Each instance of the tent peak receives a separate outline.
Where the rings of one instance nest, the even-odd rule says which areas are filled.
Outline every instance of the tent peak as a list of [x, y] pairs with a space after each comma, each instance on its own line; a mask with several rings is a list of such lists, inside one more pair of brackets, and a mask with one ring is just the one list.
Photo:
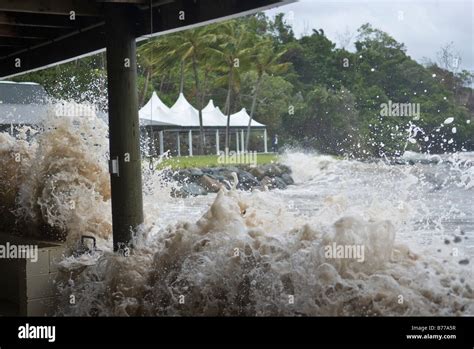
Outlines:
[[159, 97], [156, 92], [157, 91], [153, 91], [152, 95], [150, 99], [145, 106], [148, 108], [154, 107], [153, 108], [159, 108], [167, 111], [170, 109]]
[[180, 93], [178, 98], [174, 104], [171, 108], [173, 110], [181, 110], [190, 108], [191, 109], [196, 112], [197, 112], [197, 110], [186, 98], [183, 93]]
[[212, 99], [210, 99], [207, 105], [203, 109], [204, 112], [211, 112], [215, 110], [216, 108], [216, 106], [214, 104]]

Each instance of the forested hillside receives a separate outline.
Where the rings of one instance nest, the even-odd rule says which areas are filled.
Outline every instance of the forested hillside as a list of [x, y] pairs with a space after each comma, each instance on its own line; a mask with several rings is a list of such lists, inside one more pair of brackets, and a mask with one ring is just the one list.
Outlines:
[[[211, 98], [226, 113], [235, 112], [244, 106], [257, 121], [267, 124], [271, 135], [278, 134], [281, 142], [287, 145], [315, 149], [324, 153], [362, 157], [399, 155], [406, 149], [434, 153], [474, 149], [474, 99], [472, 87], [473, 74], [464, 70], [453, 71], [437, 62], [421, 64], [408, 56], [404, 44], [398, 42], [388, 34], [366, 24], [358, 29], [351, 46], [340, 48], [326, 36], [323, 29], [313, 29], [310, 34], [296, 38], [290, 26], [286, 24], [282, 14], [270, 19], [261, 13], [253, 16], [155, 38], [141, 43], [139, 47], [139, 101], [143, 105], [155, 89], [165, 103], [172, 105], [181, 90], [197, 109]], [[104, 93], [106, 84], [103, 53], [60, 66], [22, 76], [16, 80], [40, 82], [54, 97], [96, 101], [105, 106], [106, 97]]]

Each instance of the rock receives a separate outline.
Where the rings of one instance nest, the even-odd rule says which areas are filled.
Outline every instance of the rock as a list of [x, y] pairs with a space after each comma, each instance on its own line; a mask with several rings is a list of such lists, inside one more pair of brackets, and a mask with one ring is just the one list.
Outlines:
[[462, 241], [461, 237], [457, 236], [455, 236], [453, 241], [455, 242], [453, 243], [458, 243]]
[[279, 177], [274, 177], [273, 179], [274, 185], [276, 188], [281, 189], [286, 189], [287, 185], [283, 179]]
[[267, 176], [266, 176], [260, 181], [260, 185], [263, 187], [272, 188], [273, 186], [272, 178], [271, 178]]
[[215, 193], [218, 192], [223, 185], [217, 180], [208, 175], [203, 175], [199, 180], [199, 185], [209, 192]]
[[227, 178], [221, 175], [215, 175], [214, 178], [220, 182], [222, 182], [220, 183], [224, 182], [226, 179]]
[[175, 189], [177, 188], [172, 188], [170, 195], [171, 197], [176, 198], [183, 198], [185, 197], [185, 193], [184, 193], [180, 190]]
[[283, 173], [281, 177], [281, 178], [285, 183], [287, 185], [293, 185], [294, 183], [294, 181], [290, 174], [286, 173]]
[[271, 177], [265, 176], [260, 183], [263, 187], [268, 187], [269, 189], [273, 188], [284, 189], [287, 187], [286, 183], [279, 177], [269, 178]]
[[280, 167], [274, 164], [268, 164], [262, 167], [264, 168], [262, 168], [264, 171], [266, 176], [272, 177], [275, 176], [280, 176], [284, 173], [283, 172]]
[[207, 195], [207, 191], [202, 187], [199, 185], [195, 183], [191, 182], [192, 183], [186, 183], [182, 186], [180, 190], [173, 192], [172, 191], [172, 196], [177, 197], [185, 197], [192, 196]]
[[283, 173], [291, 174], [292, 172], [290, 167], [286, 165], [280, 164], [278, 166]]
[[166, 180], [167, 181], [174, 180], [174, 172], [169, 169], [164, 169], [166, 170], [163, 170], [162, 174], [162, 178]]
[[259, 180], [262, 180], [265, 176], [265, 170], [258, 166], [257, 167], [251, 168], [249, 169], [249, 173], [251, 174]]
[[260, 185], [259, 181], [251, 174], [248, 172], [241, 170], [237, 173], [237, 174], [239, 181], [238, 188], [241, 189], [248, 190], [252, 188]]
[[276, 188], [280, 189], [284, 189], [289, 185], [295, 184], [288, 166], [273, 164], [254, 167], [250, 166], [224, 166], [209, 168], [193, 168], [180, 170], [176, 172], [171, 171], [169, 176], [184, 186], [180, 189], [175, 191], [171, 194], [176, 197], [185, 197], [190, 196], [205, 195], [209, 192], [216, 193], [223, 187], [230, 189], [234, 182], [234, 178], [232, 174], [236, 172], [239, 182], [237, 188], [243, 190], [252, 190], [256, 189], [265, 190], [264, 188], [272, 189]]
[[172, 178], [176, 181], [180, 183], [183, 183], [186, 179], [190, 178], [190, 172], [187, 170], [182, 170], [175, 172], [172, 176]]
[[235, 171], [231, 171], [225, 170], [221, 172], [220, 175], [226, 179], [224, 180], [231, 182], [233, 185], [234, 179], [234, 178], [232, 174], [233, 172], [237, 172]]
[[188, 172], [192, 175], [190, 176], [199, 177], [203, 176], [203, 174], [204, 174], [202, 170], [197, 168], [192, 168], [188, 170], [190, 171]]
[[225, 170], [231, 173], [234, 172], [238, 173], [240, 170], [239, 168], [232, 166], [228, 166], [230, 167], [226, 167]]
[[275, 176], [281, 176], [283, 173], [282, 169], [277, 165], [273, 164], [269, 164], [265, 172], [265, 175], [272, 177]]
[[219, 177], [213, 174], [214, 173], [210, 173], [208, 174], [204, 174], [211, 178], [217, 180], [217, 177]]
[[213, 176], [214, 175], [218, 175], [224, 171], [225, 171], [225, 168], [221, 167], [214, 167], [216, 168], [211, 168]]

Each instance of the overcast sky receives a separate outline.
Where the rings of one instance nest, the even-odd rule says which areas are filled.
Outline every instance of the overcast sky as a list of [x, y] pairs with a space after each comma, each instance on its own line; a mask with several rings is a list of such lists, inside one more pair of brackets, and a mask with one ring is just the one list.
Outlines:
[[361, 1], [357, 0], [337, 0], [333, 1], [309, 0], [299, 0], [301, 1], [266, 11], [267, 15], [272, 16], [279, 12], [285, 13], [288, 23], [292, 25], [296, 35], [299, 36], [305, 33], [310, 34], [313, 28], [322, 28], [327, 36], [334, 42], [339, 44], [339, 35], [347, 31], [354, 33], [363, 24], [369, 22], [375, 27], [388, 33], [398, 41], [404, 43], [410, 56], [420, 62], [426, 57], [436, 62], [436, 54], [440, 47], [452, 41], [456, 51], [460, 52], [461, 60], [460, 68], [474, 71], [474, 11], [473, 0], [404, 0], [400, 1], [378, 0]]

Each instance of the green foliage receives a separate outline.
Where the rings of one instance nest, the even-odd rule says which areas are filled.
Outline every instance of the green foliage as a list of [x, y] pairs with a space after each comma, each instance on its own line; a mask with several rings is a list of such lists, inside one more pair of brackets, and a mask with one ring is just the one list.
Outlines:
[[[308, 35], [297, 38], [281, 13], [271, 19], [260, 13], [255, 15], [155, 38], [141, 44], [138, 49], [138, 94], [142, 105], [155, 89], [164, 102], [171, 106], [182, 87], [186, 96], [198, 108], [210, 98], [224, 111], [235, 112], [245, 107], [254, 119], [267, 125], [271, 137], [278, 132], [282, 144], [290, 144], [313, 148], [326, 153], [354, 156], [387, 156], [400, 154], [407, 149], [432, 152], [439, 152], [474, 149], [474, 102], [472, 86], [473, 74], [467, 71], [452, 72], [435, 64], [421, 65], [407, 55], [405, 46], [386, 33], [367, 24], [360, 26], [353, 50], [340, 49], [327, 37], [322, 29], [314, 30]], [[56, 67], [28, 74], [16, 80], [41, 82], [51, 95], [58, 98], [93, 101], [104, 99], [106, 84], [104, 65], [104, 54], [100, 54]], [[390, 103], [420, 105], [420, 115], [381, 115], [382, 105]], [[454, 118], [452, 123], [443, 123], [447, 118]]]
[[[174, 169], [197, 168], [222, 167], [231, 166], [235, 166], [232, 164], [223, 164], [219, 163], [219, 155], [199, 155], [190, 157], [188, 156], [184, 156], [166, 159], [157, 165], [157, 169], [161, 169], [170, 168]], [[256, 161], [258, 165], [263, 165], [271, 163], [275, 163], [279, 161], [278, 155], [267, 153], [269, 154], [257, 154], [257, 161]]]
[[351, 149], [352, 156], [362, 152], [357, 132], [358, 128], [358, 112], [355, 106], [355, 98], [353, 94], [343, 87], [338, 90], [329, 89], [321, 85], [316, 85], [311, 92], [309, 92], [306, 99], [307, 103], [305, 108], [299, 108], [294, 118], [288, 118], [286, 123], [294, 123], [290, 126], [293, 132], [297, 132], [297, 137], [304, 140], [303, 146], [316, 148], [326, 153], [337, 154], [344, 153], [346, 149]]
[[[291, 105], [293, 90], [293, 85], [280, 76], [274, 76], [265, 74], [262, 80], [257, 100], [257, 106], [255, 112], [258, 116], [256, 120], [268, 126], [268, 130], [271, 134], [278, 133], [281, 128], [282, 116], [288, 113], [289, 106]], [[250, 106], [252, 102], [253, 92], [254, 87], [258, 79], [258, 75], [255, 71], [244, 74], [242, 81], [242, 85], [246, 87], [243, 91], [242, 106]]]

